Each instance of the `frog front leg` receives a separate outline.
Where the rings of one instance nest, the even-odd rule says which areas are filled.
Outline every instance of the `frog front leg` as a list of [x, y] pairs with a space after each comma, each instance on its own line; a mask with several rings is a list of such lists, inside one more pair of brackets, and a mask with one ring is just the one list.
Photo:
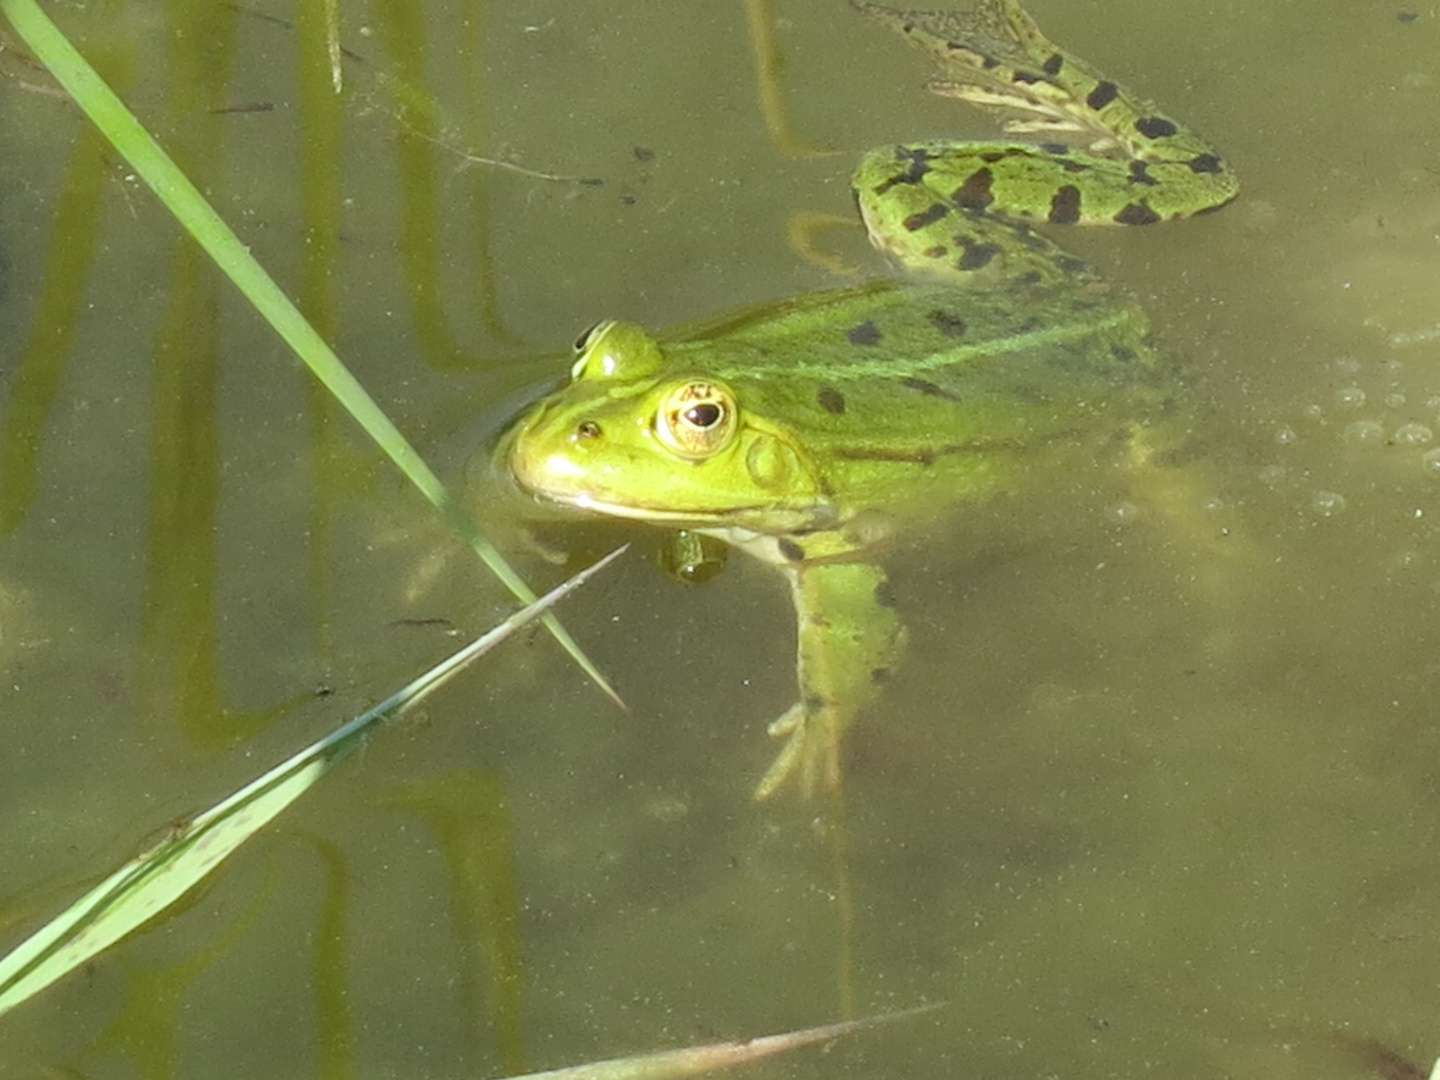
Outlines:
[[783, 567], [790, 584], [797, 618], [797, 678], [800, 700], [769, 726], [770, 735], [786, 740], [783, 748], [755, 791], [755, 798], [764, 800], [795, 774], [805, 795], [813, 792], [817, 780], [831, 788], [840, 782], [840, 739], [858, 711], [874, 699], [904, 647], [905, 632], [890, 603], [888, 580], [880, 567], [866, 562], [815, 562]]

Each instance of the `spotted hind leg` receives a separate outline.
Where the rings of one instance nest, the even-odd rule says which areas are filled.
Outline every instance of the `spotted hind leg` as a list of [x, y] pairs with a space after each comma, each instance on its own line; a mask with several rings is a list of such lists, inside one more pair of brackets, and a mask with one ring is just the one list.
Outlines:
[[1072, 285], [1088, 276], [1083, 261], [1025, 225], [1003, 220], [988, 211], [988, 203], [970, 180], [952, 186], [935, 174], [937, 167], [952, 169], [956, 154], [973, 154], [972, 149], [940, 143], [877, 149], [866, 154], [852, 178], [856, 199], [872, 243], [912, 274], [971, 287]]

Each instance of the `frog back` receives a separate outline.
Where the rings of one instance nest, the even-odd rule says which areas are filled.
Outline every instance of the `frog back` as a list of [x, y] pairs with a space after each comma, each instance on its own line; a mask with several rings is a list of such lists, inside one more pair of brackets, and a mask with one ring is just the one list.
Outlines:
[[1092, 455], [1103, 444], [1122, 442], [1134, 425], [1147, 423], [1167, 409], [1173, 379], [1148, 343], [1148, 324], [1140, 309], [1097, 290], [1069, 288], [1017, 297], [1009, 289], [965, 294], [939, 286], [887, 281], [813, 296], [681, 331], [663, 345], [672, 371], [700, 370], [730, 385], [742, 414], [775, 422], [806, 457], [838, 521], [865, 510], [925, 512], [938, 504], [954, 504], [1012, 488], [1057, 458]]

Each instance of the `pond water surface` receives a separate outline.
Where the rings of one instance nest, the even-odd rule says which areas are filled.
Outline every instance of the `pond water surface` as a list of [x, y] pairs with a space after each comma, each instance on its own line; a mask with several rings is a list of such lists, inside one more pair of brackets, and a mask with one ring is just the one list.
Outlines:
[[[737, 556], [714, 583], [683, 587], [633, 555], [566, 605], [561, 617], [629, 702], [621, 713], [540, 633], [507, 646], [323, 782], [177, 911], [0, 1021], [0, 1072], [7, 1076], [483, 1076], [793, 1028], [940, 1001], [937, 1013], [754, 1067], [755, 1076], [1351, 1078], [1440, 1055], [1440, 84], [1440, 18], [1434, 6], [1239, 0], [1036, 0], [1033, 11], [1050, 35], [1211, 136], [1242, 176], [1243, 196], [1223, 213], [1165, 228], [1063, 237], [1150, 311], [1160, 345], [1190, 370], [1200, 491], [1182, 492], [1192, 529], [1132, 509], [1120, 488], [982, 507], [902, 545], [888, 557], [912, 645], [889, 690], [847, 743], [843, 874], [821, 804], [748, 798], [773, 751], [763, 729], [793, 695], [793, 625], [780, 581]], [[0, 55], [0, 832], [3, 949], [148, 842], [366, 706], [511, 608], [506, 596], [322, 394], [40, 72], [10, 47]], [[565, 373], [574, 337], [603, 316], [663, 324], [841, 281], [790, 250], [786, 225], [800, 212], [848, 213], [851, 163], [877, 143], [994, 131], [988, 119], [924, 94], [922, 64], [836, 0], [772, 0], [775, 84], [804, 157], [767, 130], [741, 2], [378, 2], [341, 5], [347, 86], [333, 107], [306, 5], [55, 4], [54, 13], [330, 339], [384, 408], [453, 481], [524, 400]], [[512, 506], [480, 486], [480, 514], [537, 588], [562, 574], [527, 543]], [[643, 531], [546, 529], [586, 554]], [[857, 232], [822, 237], [880, 274]]]

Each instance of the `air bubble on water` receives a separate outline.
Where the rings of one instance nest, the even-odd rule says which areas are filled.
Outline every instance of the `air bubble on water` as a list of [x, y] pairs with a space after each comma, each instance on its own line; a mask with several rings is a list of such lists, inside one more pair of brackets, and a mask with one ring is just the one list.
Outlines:
[[1355, 374], [1359, 372], [1361, 368], [1360, 360], [1350, 357], [1342, 357], [1335, 360], [1333, 365], [1336, 371], [1347, 374]]
[[1337, 404], [1343, 407], [1357, 408], [1364, 405], [1367, 399], [1366, 391], [1358, 386], [1352, 385], [1337, 389], [1335, 396]]
[[1324, 517], [1331, 517], [1343, 511], [1346, 507], [1347, 501], [1341, 493], [1321, 490], [1314, 493], [1311, 502], [1312, 509]]
[[1388, 407], [1394, 409], [1404, 408], [1406, 401], [1406, 396], [1403, 392], [1395, 391], [1387, 393], [1384, 397], [1384, 404]]
[[1388, 568], [1393, 571], [1401, 571], [1413, 569], [1420, 566], [1422, 562], [1420, 554], [1411, 548], [1397, 552], [1389, 559]]
[[1143, 510], [1137, 503], [1129, 501], [1121, 501], [1112, 505], [1109, 510], [1109, 515], [1116, 524], [1126, 525], [1132, 523], [1142, 517]]
[[1307, 419], [1318, 420], [1323, 420], [1324, 416], [1324, 411], [1320, 405], [1314, 403], [1304, 406], [1303, 413]]
[[1432, 448], [1424, 453], [1421, 458], [1421, 463], [1423, 471], [1434, 476], [1440, 477], [1440, 448]]
[[1382, 446], [1385, 441], [1385, 431], [1383, 426], [1380, 422], [1373, 420], [1361, 420], [1350, 423], [1343, 429], [1342, 439], [1349, 444], [1359, 446]]
[[1258, 474], [1259, 481], [1267, 485], [1273, 486], [1282, 482], [1288, 471], [1284, 465], [1273, 464], [1263, 467]]
[[1440, 395], [1431, 395], [1425, 402], [1425, 408], [1431, 410], [1440, 410]]
[[1275, 431], [1274, 436], [1275, 442], [1282, 445], [1289, 445], [1295, 443], [1298, 439], [1298, 434], [1294, 429], [1288, 426], [1282, 426]]
[[1404, 446], [1415, 447], [1425, 446], [1433, 442], [1433, 431], [1429, 426], [1416, 422], [1409, 422], [1399, 426], [1394, 432], [1393, 439], [1396, 444]]

